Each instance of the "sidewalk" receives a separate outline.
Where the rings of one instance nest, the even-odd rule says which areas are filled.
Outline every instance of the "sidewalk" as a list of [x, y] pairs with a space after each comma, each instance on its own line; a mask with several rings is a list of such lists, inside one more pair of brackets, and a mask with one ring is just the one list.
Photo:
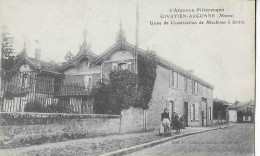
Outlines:
[[[27, 147], [23, 147], [6, 149], [0, 150], [0, 155], [19, 155], [23, 156], [28, 155], [58, 155], [98, 155], [111, 152], [110, 154], [116, 153], [112, 151], [115, 151], [122, 149], [127, 149], [133, 150], [132, 147], [138, 145], [142, 148], [147, 148], [146, 146], [152, 142], [151, 146], [155, 145], [157, 141], [159, 143], [163, 141], [171, 140], [175, 137], [180, 137], [188, 134], [189, 135], [200, 132], [212, 130], [226, 126], [227, 125], [219, 125], [221, 126], [207, 127], [190, 127], [181, 130], [181, 133], [173, 133], [176, 131], [173, 131], [172, 136], [169, 137], [159, 136], [158, 131], [147, 132], [127, 134], [113, 135], [106, 136], [93, 138], [80, 139], [54, 143], [49, 143], [41, 145], [35, 145]], [[143, 147], [142, 145], [146, 143]]]

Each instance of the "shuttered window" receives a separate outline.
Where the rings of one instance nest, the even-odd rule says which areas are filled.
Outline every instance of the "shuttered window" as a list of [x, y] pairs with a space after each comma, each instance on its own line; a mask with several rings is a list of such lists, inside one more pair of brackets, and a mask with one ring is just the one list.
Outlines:
[[200, 119], [197, 117], [199, 117], [199, 113], [198, 104], [195, 104], [195, 120], [196, 120]]
[[195, 95], [196, 94], [198, 93], [198, 82], [197, 82], [193, 80], [192, 85], [192, 91]]
[[184, 91], [187, 92], [188, 88], [188, 83], [187, 85], [188, 81], [187, 83], [188, 79], [187, 77], [184, 77]]
[[169, 76], [169, 83], [171, 87], [176, 87], [177, 89], [178, 85], [178, 76], [179, 74], [178, 73], [171, 70], [170, 69]]

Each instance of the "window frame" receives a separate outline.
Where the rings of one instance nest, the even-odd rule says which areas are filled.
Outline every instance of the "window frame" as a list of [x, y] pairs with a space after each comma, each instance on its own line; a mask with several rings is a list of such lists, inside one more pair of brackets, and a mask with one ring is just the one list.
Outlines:
[[172, 70], [170, 70], [169, 75], [169, 86], [171, 87], [178, 88], [179, 87], [178, 82], [179, 73], [176, 72]]
[[188, 90], [188, 78], [184, 76], [184, 92], [186, 92], [187, 94]]

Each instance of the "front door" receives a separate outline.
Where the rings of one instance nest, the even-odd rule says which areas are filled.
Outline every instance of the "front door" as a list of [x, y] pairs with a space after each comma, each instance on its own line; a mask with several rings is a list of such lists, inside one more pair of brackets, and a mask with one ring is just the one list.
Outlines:
[[184, 102], [184, 115], [186, 126], [187, 128], [188, 126], [188, 102]]
[[202, 121], [202, 126], [207, 126], [207, 99], [206, 98], [202, 98], [202, 115], [201, 113]]

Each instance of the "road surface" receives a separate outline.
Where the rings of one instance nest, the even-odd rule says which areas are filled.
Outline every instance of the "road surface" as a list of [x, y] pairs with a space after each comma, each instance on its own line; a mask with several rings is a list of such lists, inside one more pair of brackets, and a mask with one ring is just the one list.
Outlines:
[[212, 131], [189, 136], [178, 139], [162, 144], [133, 153], [132, 153], [127, 156], [155, 156], [159, 155], [166, 156], [170, 155], [179, 156], [188, 156], [192, 155], [199, 156], [222, 156], [226, 155], [231, 156], [236, 156], [240, 155], [242, 156], [253, 155], [254, 151], [254, 124], [237, 124], [237, 125], [229, 128]]

